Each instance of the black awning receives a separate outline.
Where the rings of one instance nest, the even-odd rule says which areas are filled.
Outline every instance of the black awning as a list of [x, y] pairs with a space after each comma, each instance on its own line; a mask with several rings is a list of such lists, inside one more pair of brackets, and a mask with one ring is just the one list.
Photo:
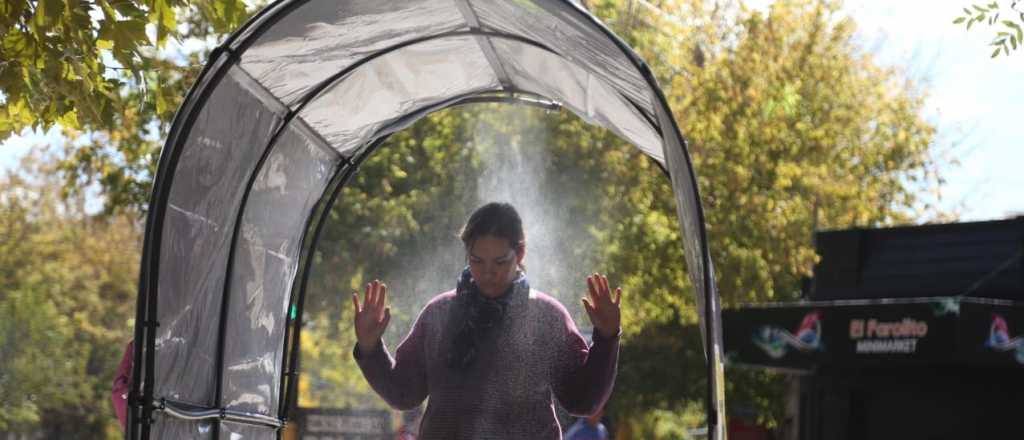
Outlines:
[[784, 369], [811, 370], [820, 366], [874, 366], [943, 363], [982, 366], [1014, 366], [1024, 368], [1024, 303], [980, 298], [958, 297], [936, 297], [932, 298], [860, 300], [783, 303], [746, 306], [722, 311], [726, 362], [731, 365], [750, 365]]

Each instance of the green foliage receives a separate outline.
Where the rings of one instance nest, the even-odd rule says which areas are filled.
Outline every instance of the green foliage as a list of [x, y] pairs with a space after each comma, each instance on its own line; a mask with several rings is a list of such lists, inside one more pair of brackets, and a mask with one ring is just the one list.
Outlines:
[[121, 216], [94, 218], [84, 213], [84, 202], [82, 198], [63, 199], [60, 193], [61, 183], [51, 159], [25, 162], [21, 173], [4, 176], [0, 181], [0, 225], [4, 238], [0, 255], [0, 432], [40, 432], [47, 438], [116, 438], [118, 428], [110, 404], [110, 384], [125, 343], [129, 340], [137, 274], [141, 228], [134, 220]]
[[[809, 275], [816, 258], [810, 239], [814, 230], [876, 226], [909, 222], [918, 216], [915, 194], [922, 189], [935, 191], [940, 184], [932, 157], [934, 129], [921, 115], [924, 95], [895, 70], [880, 67], [853, 42], [854, 22], [840, 14], [838, 3], [827, 1], [779, 1], [765, 14], [740, 8], [731, 22], [728, 12], [702, 1], [663, 2], [660, 10], [647, 7], [623, 8], [620, 2], [606, 1], [593, 7], [651, 63], [689, 143], [700, 185], [717, 282], [724, 306], [753, 302], [796, 300], [801, 279]], [[623, 161], [606, 154], [603, 163], [613, 180], [604, 184], [606, 222], [596, 231], [605, 251], [602, 263], [630, 294], [625, 313], [626, 346], [649, 347], [651, 352], [670, 345], [655, 338], [636, 336], [651, 328], [672, 329], [673, 337], [693, 337], [693, 294], [683, 265], [664, 263], [682, 261], [682, 242], [676, 231], [671, 191], [663, 177], [646, 169], [642, 160]], [[639, 403], [623, 395], [649, 387], [648, 380], [668, 386], [671, 369], [703, 363], [702, 353], [691, 363], [665, 361], [666, 374], [631, 375], [634, 360], [624, 355], [614, 404], [618, 415], [639, 421], [656, 408], [683, 408], [685, 402], [703, 399], [703, 393], [677, 391], [671, 395], [637, 392], [655, 400]], [[781, 377], [729, 370], [729, 390], [745, 389], [736, 382], [753, 386], [745, 393], [730, 394], [729, 405], [755, 406], [769, 425], [782, 419]]]
[[107, 194], [109, 212], [122, 207], [144, 208], [159, 146], [174, 112], [201, 66], [202, 54], [183, 55], [169, 50], [168, 40], [184, 41], [224, 35], [242, 24], [249, 15], [242, 1], [170, 0], [72, 0], [13, 0], [0, 4], [0, 106], [0, 142], [28, 128], [45, 129], [59, 123], [70, 139], [82, 139], [73, 143], [63, 167], [67, 173], [66, 192], [72, 192], [91, 183], [99, 183]]
[[[493, 165], [514, 166], [519, 155], [543, 158], [532, 174], [570, 233], [550, 239], [565, 249], [563, 259], [606, 274], [624, 287], [624, 340], [618, 384], [609, 409], [623, 438], [671, 438], [702, 424], [703, 355], [671, 187], [658, 166], [606, 130], [588, 126], [568, 112], [503, 113], [488, 105], [439, 112], [396, 134], [362, 165], [331, 211], [316, 256], [303, 318], [300, 405], [381, 406], [353, 364], [349, 294], [370, 279], [383, 278], [393, 289], [393, 321], [384, 339], [393, 349], [427, 299], [453, 282], [460, 249], [453, 236], [471, 207], [489, 190], [480, 185]], [[706, 0], [680, 0], [660, 2], [590, 1], [587, 6], [649, 61], [688, 140], [699, 178], [717, 280], [725, 305], [794, 299], [817, 258], [809, 241], [815, 229], [877, 226], [909, 222], [918, 217], [916, 193], [938, 189], [940, 182], [932, 160], [934, 129], [922, 118], [923, 93], [894, 70], [880, 67], [852, 41], [855, 26], [834, 1], [780, 0], [765, 14]], [[60, 169], [66, 176], [64, 195], [80, 201], [80, 189], [97, 183], [106, 201], [108, 220], [30, 212], [31, 203], [8, 209], [1, 225], [36, 225], [11, 234], [39, 239], [5, 241], [0, 256], [3, 290], [0, 326], [15, 321], [24, 332], [0, 345], [4, 352], [54, 346], [79, 347], [51, 358], [71, 360], [65, 367], [77, 374], [87, 352], [93, 367], [73, 381], [85, 390], [61, 406], [54, 401], [53, 415], [82, 412], [73, 402], [96, 402], [87, 408], [108, 408], [105, 391], [127, 328], [117, 317], [131, 316], [131, 310], [99, 313], [100, 304], [130, 305], [130, 295], [109, 299], [108, 292], [130, 292], [138, 260], [109, 262], [122, 269], [103, 273], [117, 289], [104, 289], [83, 275], [90, 263], [72, 258], [71, 243], [93, 243], [93, 255], [105, 255], [100, 238], [132, 250], [138, 227], [116, 214], [144, 209], [159, 147], [171, 117], [195, 77], [204, 54], [162, 58], [151, 49], [170, 39], [188, 36], [219, 38], [247, 15], [240, 3], [116, 2], [107, 30], [87, 13], [92, 37], [32, 31], [57, 26], [48, 11], [96, 10], [105, 3], [4, 4], [4, 66], [0, 72], [5, 92], [8, 130], [65, 121], [70, 142]], [[98, 50], [88, 53], [98, 72], [110, 72], [103, 50], [124, 69], [104, 77], [106, 94], [50, 98], [39, 90], [87, 89], [67, 78], [21, 75], [46, 69], [51, 40]], [[766, 372], [729, 371], [729, 403], [756, 407], [769, 425], [782, 419], [781, 379]], [[13, 427], [49, 413], [20, 399], [1, 419]], [[27, 364], [0, 368], [22, 375], [37, 368], [40, 356], [19, 356]], [[24, 316], [42, 316], [62, 324], [49, 332], [24, 321]], [[140, 42], [136, 22], [153, 23], [156, 41]], [[109, 413], [95, 412], [80, 424], [111, 423]], [[573, 311], [577, 293], [569, 286], [558, 296]], [[30, 386], [55, 396], [48, 383], [23, 382]], [[67, 42], [70, 37], [96, 40], [89, 47]], [[109, 117], [92, 118], [89, 108], [108, 109]], [[43, 232], [34, 218], [61, 225]], [[31, 256], [35, 249], [51, 249], [44, 260]], [[54, 195], [39, 206], [61, 206]], [[581, 327], [588, 327], [585, 316], [575, 314]], [[547, 268], [531, 267], [531, 277]], [[530, 240], [529, 249], [547, 244]]]
[[[221, 34], [240, 25], [246, 17], [244, 4], [239, 0], [213, 2], [177, 0], [90, 1], [82, 0], [69, 1], [47, 0], [38, 1], [16, 0], [0, 5], [0, 32], [3, 44], [0, 50], [0, 88], [4, 89], [3, 110], [0, 114], [0, 141], [28, 127], [48, 127], [57, 122], [66, 128], [89, 130], [114, 130], [119, 128], [118, 115], [132, 104], [124, 95], [130, 89], [159, 89], [161, 84], [143, 75], [164, 58], [158, 49], [165, 48], [168, 38], [179, 39], [207, 35], [212, 31]], [[179, 23], [190, 18], [207, 26], [179, 28]], [[144, 97], [148, 104], [156, 102], [157, 94]], [[154, 29], [155, 39], [147, 35], [147, 25]]]
[[[1010, 50], [1017, 50], [1018, 46], [1024, 45], [1024, 12], [1018, 6], [1022, 3], [1018, 0], [1010, 0], [1008, 8], [1004, 9], [997, 1], [987, 4], [972, 4], [970, 8], [963, 8], [964, 15], [957, 17], [952, 24], [963, 24], [968, 32], [974, 23], [986, 23], [989, 27], [1002, 25], [1003, 30], [997, 31], [995, 36], [989, 45], [995, 47], [990, 57], [995, 58], [1001, 54], [1009, 56]], [[1000, 20], [1000, 14], [1010, 15], [1011, 19]]]

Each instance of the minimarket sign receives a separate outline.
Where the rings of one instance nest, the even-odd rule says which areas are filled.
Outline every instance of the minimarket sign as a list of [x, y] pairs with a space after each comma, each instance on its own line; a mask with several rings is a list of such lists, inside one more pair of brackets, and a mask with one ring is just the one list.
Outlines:
[[999, 366], [1024, 366], [1024, 304], [1009, 301], [963, 297], [939, 297], [935, 298], [864, 300], [788, 303], [750, 306], [723, 310], [723, 326], [726, 361], [731, 364], [806, 370], [828, 365], [861, 366], [930, 363], [957, 363]]

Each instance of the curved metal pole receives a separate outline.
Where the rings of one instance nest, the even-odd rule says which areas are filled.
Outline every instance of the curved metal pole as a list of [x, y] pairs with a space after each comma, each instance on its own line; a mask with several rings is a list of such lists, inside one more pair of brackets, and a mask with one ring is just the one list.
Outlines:
[[[172, 147], [162, 151], [149, 201], [142, 253], [137, 301], [132, 376], [132, 382], [128, 400], [128, 420], [126, 425], [127, 437], [134, 440], [139, 434], [142, 438], [149, 438], [149, 421], [153, 409], [148, 404], [152, 398], [152, 384], [143, 390], [141, 396], [142, 380], [143, 354], [146, 353], [145, 374], [151, 384], [155, 332], [157, 326], [155, 289], [157, 272], [154, 255], [159, 255], [159, 243], [154, 236], [162, 230], [163, 213], [169, 191], [173, 173], [168, 174], [167, 167], [178, 161], [174, 150], [179, 150], [180, 134], [190, 132], [196, 113], [196, 101], [205, 101], [212, 90], [209, 84], [218, 82], [232, 63], [225, 62], [217, 66], [221, 53], [226, 53], [229, 60], [235, 56], [229, 48], [239, 37], [249, 31], [253, 25], [272, 11], [272, 7], [288, 0], [278, 0], [273, 4], [261, 10], [226, 39], [223, 44], [212, 50], [208, 58], [214, 61], [206, 64], [201, 71], [196, 82], [189, 90], [181, 107], [173, 119], [165, 146]], [[209, 75], [208, 81], [202, 81]], [[141, 433], [138, 428], [142, 424]]]
[[[214, 87], [236, 58], [235, 53], [227, 47], [237, 44], [243, 50], [273, 24], [305, 1], [278, 1], [241, 28], [210, 55], [216, 62], [207, 64], [200, 76], [206, 82], [197, 82], [190, 91], [183, 106], [183, 111], [176, 115], [167, 144], [170, 148], [162, 154], [151, 198], [143, 255], [137, 316], [142, 317], [136, 324], [136, 337], [145, 339], [144, 350], [137, 347], [132, 393], [136, 400], [141, 378], [140, 363], [143, 351], [147, 354], [145, 365], [147, 378], [140, 408], [132, 404], [132, 415], [141, 410], [144, 420], [135, 422], [131, 426], [142, 424], [142, 436], [148, 438], [151, 413], [153, 359], [155, 328], [158, 262], [160, 243], [156, 236], [161, 232], [166, 204], [184, 137], [180, 134], [190, 132], [198, 109], [197, 102], [204, 102]], [[704, 287], [706, 326], [705, 350], [709, 353], [714, 347], [711, 340], [716, 325], [720, 325], [716, 318], [714, 281], [707, 244], [703, 213], [689, 156], [683, 140], [681, 146], [690, 170], [691, 184], [697, 197], [696, 204], [702, 258], [704, 265]], [[669, 109], [664, 95], [646, 64], [641, 60], [613, 33], [588, 13], [570, 2], [564, 1], [572, 10], [577, 11], [613, 41], [642, 74], [663, 108]], [[398, 44], [361, 60], [360, 65], [381, 54], [428, 39], [459, 35], [475, 35], [516, 40], [558, 54], [549, 47], [528, 38], [486, 31], [452, 32]], [[712, 404], [713, 396], [725, 395], [716, 389], [715, 363], [720, 364], [720, 357], [709, 355], [709, 425], [715, 426], [721, 420]], [[345, 75], [340, 73], [321, 82], [318, 87], [304, 95], [300, 107], [289, 114], [294, 115], [307, 103], [335, 80]], [[670, 118], [674, 134], [682, 141], [674, 118]], [[651, 125], [664, 137], [663, 127]], [[638, 105], [630, 99], [624, 97], [628, 103]], [[134, 438], [136, 430], [132, 429], [130, 435]], [[221, 52], [227, 53], [227, 57], [222, 57]]]
[[140, 283], [137, 305], [132, 387], [129, 397], [129, 423], [127, 427], [129, 439], [143, 438], [148, 440], [153, 410], [151, 405], [154, 390], [153, 369], [157, 320], [157, 290], [161, 242], [158, 237], [163, 229], [164, 216], [176, 167], [181, 151], [180, 145], [184, 142], [201, 109], [198, 102], [204, 102], [232, 65], [233, 53], [217, 48], [211, 54], [212, 62], [205, 65], [196, 82], [189, 91], [182, 106], [174, 118], [164, 149], [161, 153], [150, 199], [145, 231], [140, 273]]
[[[174, 174], [177, 162], [182, 150], [181, 145], [189, 132], [201, 108], [197, 103], [205, 100], [222, 77], [235, 64], [236, 54], [222, 46], [213, 52], [227, 54], [226, 61], [218, 57], [216, 62], [206, 66], [203, 72], [214, 71], [206, 83], [198, 83], [191, 89], [181, 112], [177, 116], [167, 143], [171, 147], [162, 154], [151, 200], [147, 231], [146, 245], [152, 244], [152, 248], [145, 248], [143, 257], [144, 275], [139, 279], [146, 287], [144, 298], [139, 301], [139, 308], [145, 307], [147, 319], [141, 321], [155, 329], [156, 305], [160, 241], [156, 237], [162, 230], [164, 214]], [[283, 116], [281, 125], [270, 139], [260, 158], [247, 179], [246, 188], [235, 221], [228, 258], [221, 307], [221, 321], [219, 329], [216, 358], [217, 374], [215, 398], [219, 405], [223, 376], [224, 330], [235, 248], [239, 232], [238, 226], [254, 181], [281, 134], [290, 123], [312, 99], [340, 78], [373, 59], [407, 46], [434, 39], [465, 35], [483, 35], [514, 40], [551, 50], [529, 39], [504, 35], [483, 31], [461, 31], [443, 33], [396, 44], [363, 59], [324, 80], [302, 97], [296, 108], [289, 111]], [[141, 438], [148, 438], [152, 409], [144, 403], [153, 400], [153, 380], [145, 382], [146, 389], [141, 397], [142, 427]], [[155, 331], [151, 329], [146, 336], [146, 377], [152, 377], [154, 365]], [[542, 105], [543, 99], [528, 93], [519, 93], [525, 96], [532, 96], [538, 105]], [[141, 369], [141, 363], [135, 363], [135, 370]], [[141, 374], [136, 373], [133, 378], [140, 379]], [[141, 351], [137, 349], [137, 357], [141, 357]], [[216, 70], [211, 69], [212, 64], [217, 66]], [[133, 429], [130, 438], [135, 438]]]
[[703, 208], [701, 204], [698, 184], [686, 143], [676, 122], [663, 92], [649, 67], [630, 47], [608, 28], [580, 6], [568, 0], [562, 0], [563, 3], [597, 28], [609, 38], [632, 63], [646, 80], [658, 103], [669, 117], [671, 127], [662, 127], [663, 141], [666, 136], [673, 135], [678, 139], [690, 176], [690, 184], [694, 191], [696, 216], [704, 279], [703, 288], [705, 321], [704, 326], [704, 345], [707, 363], [708, 388], [706, 397], [709, 439], [714, 440], [724, 440], [724, 414], [719, 413], [724, 410], [724, 383], [722, 383], [724, 369], [720, 345], [715, 342], [721, 331], [720, 311], [717, 306], [718, 298], [708, 243]]

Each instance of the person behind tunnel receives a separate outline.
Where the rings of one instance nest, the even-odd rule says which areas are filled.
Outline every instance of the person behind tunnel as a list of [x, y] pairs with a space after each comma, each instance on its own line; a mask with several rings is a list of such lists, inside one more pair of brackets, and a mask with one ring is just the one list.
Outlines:
[[598, 412], [587, 417], [580, 418], [567, 430], [564, 440], [606, 440], [610, 439], [608, 430], [601, 420], [603, 414], [603, 410], [599, 410]]
[[381, 338], [392, 316], [386, 302], [387, 285], [377, 279], [367, 285], [361, 302], [357, 293], [352, 294], [357, 342], [352, 354], [368, 383], [391, 406], [402, 411], [416, 407], [429, 397], [419, 430], [419, 439], [561, 439], [561, 430], [555, 414], [553, 396], [571, 415], [588, 416], [600, 411], [611, 394], [616, 374], [619, 347], [621, 287], [612, 294], [606, 276], [596, 274], [586, 277], [588, 296], [581, 301], [594, 327], [593, 344], [589, 347], [564, 306], [552, 297], [530, 288], [522, 263], [527, 249], [521, 218], [510, 204], [489, 202], [472, 213], [460, 235], [469, 263], [459, 276], [454, 290], [437, 295], [420, 312], [410, 331], [391, 356]]

